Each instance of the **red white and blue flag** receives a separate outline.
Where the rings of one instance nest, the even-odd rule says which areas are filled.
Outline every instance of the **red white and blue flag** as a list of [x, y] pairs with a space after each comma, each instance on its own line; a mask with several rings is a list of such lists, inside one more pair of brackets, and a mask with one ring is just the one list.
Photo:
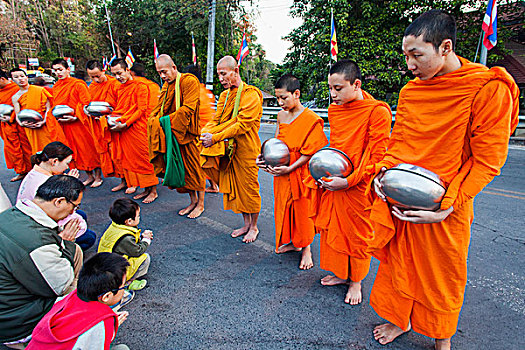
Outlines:
[[157, 48], [156, 39], [154, 39], [154, 61], [156, 62], [157, 59], [159, 55], [159, 52]]
[[484, 37], [483, 42], [484, 46], [489, 50], [495, 46], [497, 42], [497, 0], [489, 0], [488, 3], [487, 8], [482, 26], [482, 29], [484, 33]]
[[337, 62], [337, 58], [338, 50], [336, 32], [335, 25], [333, 17], [333, 13], [332, 11], [331, 20], [331, 32], [330, 47], [330, 51], [331, 59], [332, 59]]
[[242, 43], [237, 56], [238, 66], [240, 66], [243, 59], [247, 56], [249, 52], [248, 45], [246, 39], [246, 35], [244, 32], [243, 35]]
[[106, 70], [107, 70], [108, 64], [107, 59], [104, 55], [103, 57], [102, 62], [103, 69]]
[[193, 31], [192, 33], [192, 59], [193, 65], [197, 65], [197, 60], [196, 49], [194, 40]]

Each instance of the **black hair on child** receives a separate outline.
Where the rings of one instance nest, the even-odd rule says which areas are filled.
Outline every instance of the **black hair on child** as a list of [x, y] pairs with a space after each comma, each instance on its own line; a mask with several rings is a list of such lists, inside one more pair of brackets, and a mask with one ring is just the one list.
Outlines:
[[127, 219], [135, 219], [138, 208], [139, 210], [139, 205], [134, 201], [128, 198], [121, 198], [116, 200], [112, 205], [109, 211], [109, 215], [113, 222], [117, 224], [124, 225]]

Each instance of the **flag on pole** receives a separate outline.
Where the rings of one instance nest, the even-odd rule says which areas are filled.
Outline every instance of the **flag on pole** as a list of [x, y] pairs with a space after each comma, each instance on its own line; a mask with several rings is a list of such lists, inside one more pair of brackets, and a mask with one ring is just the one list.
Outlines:
[[154, 39], [154, 59], [155, 63], [157, 59], [159, 55], [159, 54], [156, 42], [156, 39]]
[[338, 47], [337, 44], [336, 32], [335, 25], [333, 17], [333, 11], [332, 9], [331, 20], [331, 32], [330, 47], [330, 51], [331, 59], [332, 59], [337, 62]]
[[237, 56], [238, 66], [240, 66], [242, 61], [247, 56], [249, 52], [248, 45], [246, 39], [246, 35], [244, 31], [243, 36], [242, 43]]
[[196, 48], [195, 46], [193, 32], [192, 33], [192, 59], [193, 65], [197, 65], [197, 61]]
[[111, 66], [111, 63], [117, 58], [116, 54], [113, 54], [113, 57], [112, 55], [109, 61], [107, 61], [106, 65], [106, 69], [109, 70], [110, 70]]
[[103, 70], [107, 70], [108, 64], [107, 60], [105, 56], [103, 56], [102, 63]]
[[130, 69], [135, 61], [135, 59], [131, 51], [131, 48], [129, 48], [127, 55], [125, 59], [126, 62], [128, 66]]
[[488, 3], [487, 8], [482, 26], [482, 29], [484, 33], [483, 45], [489, 50], [495, 46], [497, 42], [497, 0], [489, 0]]

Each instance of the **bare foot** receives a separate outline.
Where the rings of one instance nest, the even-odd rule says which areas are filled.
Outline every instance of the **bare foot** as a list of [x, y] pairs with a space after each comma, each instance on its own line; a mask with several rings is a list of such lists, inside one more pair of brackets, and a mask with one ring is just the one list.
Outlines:
[[125, 182], [124, 182], [120, 183], [120, 184], [116, 186], [111, 189], [112, 192], [115, 192], [125, 189], [127, 186]]
[[312, 257], [311, 250], [305, 248], [302, 253], [302, 255], [300, 263], [299, 268], [303, 270], [307, 270], [313, 267], [314, 265]]
[[380, 344], [385, 345], [391, 342], [404, 333], [408, 332], [410, 329], [410, 325], [407, 331], [403, 331], [400, 327], [390, 323], [386, 323], [375, 327], [373, 333], [375, 338]]
[[88, 176], [88, 178], [84, 181], [83, 182], [84, 186], [87, 186], [94, 182], [95, 180], [93, 176]]
[[188, 218], [193, 219], [197, 218], [202, 214], [204, 210], [204, 206], [196, 205], [193, 210], [189, 213]]
[[141, 202], [147, 204], [148, 204], [153, 202], [158, 196], [157, 192], [150, 191], [146, 198]]
[[435, 339], [435, 349], [438, 350], [450, 350], [451, 348], [451, 339], [449, 338], [447, 339]]
[[259, 231], [256, 227], [255, 229], [250, 229], [245, 236], [242, 241], [245, 243], [250, 243], [254, 242], [257, 238], [259, 233]]
[[361, 282], [354, 282], [350, 280], [349, 283], [349, 287], [345, 297], [345, 303], [347, 303], [351, 305], [356, 305], [362, 302], [362, 297]]
[[219, 193], [219, 189], [218, 186], [208, 186], [210, 187], [206, 187], [205, 190], [206, 193]]
[[126, 188], [125, 192], [126, 194], [130, 194], [135, 193], [137, 188], [133, 186], [131, 187]]
[[236, 238], [245, 234], [249, 231], [249, 227], [241, 227], [243, 228], [236, 229], [231, 233], [231, 237]]
[[17, 175], [9, 180], [12, 182], [16, 182], [21, 180], [28, 174], [17, 174]]
[[342, 279], [332, 275], [327, 275], [321, 279], [321, 284], [324, 286], [331, 286], [343, 284], [348, 284], [348, 281], [344, 279]]
[[[150, 194], [151, 191], [150, 191], [146, 189], [144, 191], [132, 197], [136, 200], [141, 199], [145, 197]], [[127, 191], [126, 192], [127, 194]]]
[[299, 251], [303, 250], [301, 248], [297, 248], [291, 243], [287, 244], [286, 244], [279, 247], [276, 251], [277, 254], [280, 254], [292, 251]]
[[96, 188], [102, 185], [103, 181], [101, 178], [100, 180], [96, 180], [92, 183], [90, 187], [92, 188]]
[[179, 215], [184, 216], [192, 212], [194, 208], [198, 205], [195, 203], [190, 203], [190, 205], [185, 208], [181, 209], [178, 213]]

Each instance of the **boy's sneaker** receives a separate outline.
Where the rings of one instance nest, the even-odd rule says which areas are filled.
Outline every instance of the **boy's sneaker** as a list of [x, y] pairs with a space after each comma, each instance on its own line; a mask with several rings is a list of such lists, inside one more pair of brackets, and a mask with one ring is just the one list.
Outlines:
[[119, 309], [126, 305], [132, 301], [135, 295], [135, 292], [133, 291], [124, 290], [124, 294], [120, 302], [112, 306], [111, 307], [114, 312], [121, 310]]

